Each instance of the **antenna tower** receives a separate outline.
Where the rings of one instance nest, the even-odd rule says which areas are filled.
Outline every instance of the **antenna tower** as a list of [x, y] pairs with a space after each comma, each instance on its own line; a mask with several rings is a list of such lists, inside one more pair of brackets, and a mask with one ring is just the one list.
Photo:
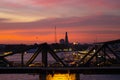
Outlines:
[[56, 29], [56, 25], [55, 27], [55, 43], [57, 43], [57, 36]]

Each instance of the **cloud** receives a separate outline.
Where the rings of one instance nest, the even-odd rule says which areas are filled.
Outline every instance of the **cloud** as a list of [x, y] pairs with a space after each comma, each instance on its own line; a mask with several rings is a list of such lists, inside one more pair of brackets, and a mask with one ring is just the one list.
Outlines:
[[81, 22], [81, 26], [82, 24], [85, 25], [98, 26], [102, 26], [100, 27], [105, 26], [111, 26], [120, 25], [120, 16], [106, 15], [100, 15], [96, 16], [91, 16], [88, 18], [87, 18]]
[[30, 1], [34, 4], [33, 5], [45, 6], [48, 7], [52, 6], [50, 7], [57, 5], [59, 5], [63, 3], [69, 2], [71, 1], [65, 0], [32, 0]]
[[[33, 39], [36, 37], [33, 35], [37, 35], [38, 34], [42, 36], [42, 40], [43, 39], [47, 40], [51, 34], [51, 36], [53, 36], [54, 28], [55, 24], [57, 26], [58, 34], [61, 34], [67, 31], [72, 33], [74, 40], [78, 40], [80, 40], [78, 38], [76, 39], [75, 36], [76, 35], [82, 35], [80, 36], [86, 38], [83, 40], [88, 40], [88, 39], [90, 35], [93, 36], [91, 39], [93, 39], [95, 33], [96, 34], [102, 34], [102, 37], [104, 34], [110, 38], [113, 36], [112, 39], [114, 37], [112, 34], [117, 35], [115, 34], [119, 34], [120, 28], [120, 4], [119, 6], [120, 0], [0, 0], [0, 30], [1, 36], [0, 36], [2, 40], [0, 41], [4, 41], [8, 36], [8, 41], [11, 37], [12, 36], [21, 40], [22, 39], [26, 39], [26, 40]], [[27, 39], [27, 37], [25, 36], [29, 36], [29, 39]], [[117, 38], [119, 37], [117, 36], [115, 37]], [[80, 34], [85, 34], [83, 35]], [[62, 39], [61, 35], [60, 36]]]
[[59, 28], [64, 27], [70, 28], [71, 26], [71, 28], [74, 27], [81, 27], [81, 28], [85, 26], [89, 26], [102, 27], [116, 27], [120, 26], [120, 16], [108, 15], [98, 15], [96, 16], [91, 16], [81, 17], [77, 17], [61, 18], [52, 18], [40, 20], [32, 22], [26, 22], [16, 23], [18, 22], [14, 23], [5, 23], [1, 22], [4, 20], [0, 19], [2, 20], [0, 23], [0, 29], [34, 29], [49, 28], [55, 26], [55, 25], [59, 27]]
[[18, 3], [19, 2], [15, 2], [18, 0], [14, 1], [14, 0], [9, 1], [11, 0], [1, 0], [0, 2], [0, 6], [3, 7], [10, 8], [8, 7], [15, 8], [19, 8], [23, 6], [23, 4], [22, 6], [20, 2]]
[[[86, 0], [1, 0], [0, 3], [0, 12], [5, 13], [8, 15], [15, 14], [15, 16], [18, 18], [12, 17], [12, 22], [17, 21], [22, 22], [27, 21], [31, 21], [31, 19], [34, 20], [32, 19], [33, 17], [35, 21], [37, 16], [37, 19], [43, 17], [43, 18], [58, 17], [60, 18], [69, 17], [77, 16], [78, 17], [94, 15], [99, 15], [97, 14], [103, 15], [107, 14], [114, 15], [112, 14], [116, 15], [120, 15], [119, 13], [120, 5], [119, 6], [120, 1], [118, 0], [90, 0], [92, 1]], [[23, 17], [23, 16], [27, 16], [27, 17]], [[0, 17], [1, 19], [1, 15]], [[6, 17], [5, 15], [4, 17]], [[32, 18], [30, 18], [31, 16]], [[25, 18], [25, 20], [23, 19]], [[11, 17], [10, 18], [11, 20]]]
[[0, 22], [3, 22], [8, 20], [10, 19], [0, 18]]
[[120, 4], [119, 6], [120, 0], [113, 0], [115, 1], [111, 0], [90, 0], [92, 1], [88, 0], [11, 0], [13, 1], [9, 0], [1, 0], [0, 3], [1, 6], [4, 7], [19, 8], [19, 9], [21, 8], [26, 9], [24, 8], [28, 9], [28, 7], [31, 8], [33, 8], [31, 7], [42, 9], [40, 8], [48, 10], [50, 9], [54, 9], [56, 10], [61, 8], [63, 9], [67, 9], [65, 10], [70, 9], [76, 9], [76, 7], [78, 11], [79, 9], [82, 10], [83, 8], [83, 12], [85, 10], [100, 10], [100, 11], [104, 9], [108, 10], [108, 9], [112, 10], [113, 9], [118, 9], [116, 10], [120, 9]]
[[106, 30], [102, 29], [104, 30], [94, 30], [90, 31], [86, 30], [82, 31], [81, 30], [71, 31], [71, 33], [73, 33], [80, 34], [78, 33], [86, 34], [84, 33], [96, 35], [99, 34], [97, 35], [101, 34], [105, 34], [103, 35], [108, 34], [110, 34], [108, 35], [113, 34], [120, 35], [120, 33], [119, 29], [117, 30], [109, 30], [111, 29]]
[[109, 8], [120, 8], [120, 4], [119, 6], [120, 1], [118, 0], [113, 0], [115, 1], [111, 0], [90, 0], [92, 1], [86, 0], [31, 0], [31, 2], [33, 5], [46, 6], [47, 7], [54, 6], [52, 7], [57, 6], [69, 6], [70, 7], [71, 6], [76, 7], [74, 6], [79, 7], [87, 7], [91, 8], [92, 7], [93, 8], [98, 7], [102, 7], [106, 8], [104, 7]]

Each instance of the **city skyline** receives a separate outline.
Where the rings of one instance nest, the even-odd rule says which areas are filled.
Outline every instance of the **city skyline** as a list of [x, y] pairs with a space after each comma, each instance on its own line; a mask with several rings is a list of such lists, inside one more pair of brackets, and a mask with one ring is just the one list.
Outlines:
[[90, 43], [92, 43], [95, 41], [100, 42], [118, 39], [120, 39], [119, 34], [120, 36], [120, 4], [119, 6], [120, 1], [118, 0], [91, 0], [92, 1], [86, 0], [59, 0], [1, 0], [0, 3], [0, 44], [10, 44], [23, 43], [27, 44], [36, 43], [44, 43], [42, 42], [54, 43], [55, 41], [54, 27], [56, 26], [56, 33], [57, 41], [58, 43], [61, 38], [64, 38], [64, 33], [67, 32], [69, 33], [69, 38], [70, 42]]

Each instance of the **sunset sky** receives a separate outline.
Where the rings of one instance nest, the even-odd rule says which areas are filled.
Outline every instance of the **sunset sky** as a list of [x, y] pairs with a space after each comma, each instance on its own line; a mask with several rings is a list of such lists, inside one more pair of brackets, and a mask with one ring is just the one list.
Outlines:
[[93, 43], [94, 41], [99, 42], [107, 41], [111, 40], [120, 39], [120, 0], [0, 0], [0, 44], [10, 44], [23, 43], [27, 44], [38, 43], [48, 42], [49, 43], [54, 43], [55, 41], [55, 27], [56, 25], [57, 37], [57, 41], [58, 43], [61, 38], [64, 38], [65, 34], [65, 32], [68, 32], [70, 42], [90, 43]]

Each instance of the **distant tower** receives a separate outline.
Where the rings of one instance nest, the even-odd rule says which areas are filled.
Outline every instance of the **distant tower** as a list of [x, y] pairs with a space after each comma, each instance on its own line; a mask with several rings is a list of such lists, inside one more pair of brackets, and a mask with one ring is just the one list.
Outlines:
[[69, 44], [68, 35], [66, 31], [65, 36], [65, 44]]
[[57, 43], [57, 36], [56, 29], [56, 25], [55, 27], [55, 43]]

